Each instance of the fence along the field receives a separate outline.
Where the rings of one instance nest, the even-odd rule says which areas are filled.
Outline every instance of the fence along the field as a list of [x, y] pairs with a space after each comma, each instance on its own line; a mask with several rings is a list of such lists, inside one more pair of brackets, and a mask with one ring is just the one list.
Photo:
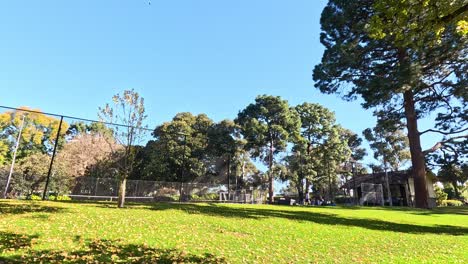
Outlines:
[[[101, 137], [85, 132], [76, 137], [73, 133], [80, 129], [112, 129], [121, 125], [59, 115], [43, 113], [35, 110], [21, 109], [0, 106], [6, 110], [13, 120], [27, 115], [27, 128], [21, 138], [19, 151], [23, 153], [16, 162], [8, 194], [9, 198], [24, 198], [32, 195], [59, 194], [70, 195], [74, 199], [114, 199], [118, 192], [118, 181], [115, 174], [112, 170], [95, 168], [94, 173], [89, 173], [90, 164], [102, 157], [110, 157], [111, 153], [102, 149], [109, 148], [109, 144]], [[127, 180], [127, 193], [128, 200], [147, 201], [212, 201], [255, 202], [265, 201], [263, 190], [241, 190], [226, 192], [227, 188], [222, 176], [215, 180], [221, 184], [185, 183], [179, 183], [136, 180]], [[17, 121], [9, 121], [12, 124], [1, 124], [3, 133], [5, 127], [10, 126], [8, 136], [0, 134], [0, 139], [9, 143], [9, 155], [13, 153], [19, 125]], [[40, 129], [47, 129], [47, 144], [38, 145], [40, 150], [36, 151], [32, 154], [26, 152], [26, 143], [43, 130]], [[5, 189], [10, 167], [13, 162], [9, 161], [0, 166], [0, 184], [1, 190]], [[60, 142], [53, 165], [51, 161], [58, 132], [57, 126], [63, 117], [63, 127], [59, 138]], [[49, 127], [37, 127], [36, 120], [40, 114], [42, 119], [50, 118], [54, 123], [50, 122]], [[143, 139], [139, 144], [143, 147], [151, 137], [152, 130], [146, 128]], [[45, 186], [49, 175], [50, 181], [46, 191]], [[95, 153], [100, 152], [101, 157]]]
[[[190, 183], [166, 182], [135, 180], [127, 180], [126, 196], [128, 201], [147, 202], [155, 201], [178, 202], [227, 202], [250, 203], [263, 203], [266, 198], [266, 193], [261, 190], [240, 190], [227, 192], [227, 184]], [[117, 198], [118, 192], [118, 180], [110, 178], [99, 178], [81, 177], [76, 179], [74, 186], [69, 196], [75, 200], [112, 200]]]

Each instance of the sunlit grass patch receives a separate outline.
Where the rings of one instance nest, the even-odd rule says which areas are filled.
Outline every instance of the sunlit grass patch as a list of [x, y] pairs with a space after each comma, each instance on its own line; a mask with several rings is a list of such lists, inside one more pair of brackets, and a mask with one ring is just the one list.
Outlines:
[[158, 204], [144, 205], [134, 204], [125, 209], [118, 209], [111, 203], [69, 203], [0, 201], [0, 262], [55, 263], [106, 263], [110, 262], [121, 263], [171, 263], [175, 262], [196, 263], [290, 263], [325, 262], [348, 263], [354, 262], [371, 263], [380, 262], [443, 263], [465, 263], [468, 258], [468, 216], [466, 208], [426, 210], [415, 210], [404, 208], [314, 208], [256, 205], [194, 204]]

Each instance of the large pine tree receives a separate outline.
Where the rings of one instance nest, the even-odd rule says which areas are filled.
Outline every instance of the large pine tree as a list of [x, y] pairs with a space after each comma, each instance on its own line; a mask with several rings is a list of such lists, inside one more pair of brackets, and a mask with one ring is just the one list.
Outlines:
[[[439, 31], [437, 36], [432, 32], [421, 34], [412, 32], [410, 26], [401, 29], [408, 31], [408, 35], [417, 39], [417, 41], [400, 41], [401, 35], [385, 33], [386, 23], [392, 23], [392, 13], [383, 13], [385, 1], [373, 0], [330, 0], [322, 13], [321, 22], [322, 29], [321, 42], [326, 48], [321, 63], [314, 68], [313, 77], [316, 82], [315, 86], [323, 93], [337, 93], [349, 100], [360, 97], [364, 100], [363, 107], [376, 110], [380, 117], [394, 122], [405, 121], [409, 140], [413, 172], [415, 178], [416, 206], [420, 208], [428, 208], [428, 195], [426, 182], [425, 153], [421, 148], [421, 134], [434, 132], [443, 135], [441, 142], [466, 138], [461, 133], [467, 130], [467, 93], [466, 89], [467, 79], [467, 39], [456, 26], [460, 20], [454, 19], [443, 24], [444, 31]], [[433, 129], [420, 132], [418, 128], [418, 120], [429, 115], [431, 113], [438, 113]], [[418, 16], [407, 18], [408, 23], [417, 23], [418, 19], [424, 19], [426, 10], [421, 9]], [[457, 134], [456, 138], [446, 138], [451, 134]], [[398, 9], [394, 12], [406, 12]], [[418, 43], [429, 43], [426, 46]]]

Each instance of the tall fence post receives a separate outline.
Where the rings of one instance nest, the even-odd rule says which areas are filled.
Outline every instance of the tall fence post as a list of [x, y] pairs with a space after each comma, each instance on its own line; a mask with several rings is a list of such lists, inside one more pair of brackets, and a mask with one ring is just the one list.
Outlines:
[[134, 197], [138, 197], [138, 192], [139, 180], [136, 180], [136, 183], [135, 186], [136, 184], [134, 192]]
[[63, 116], [61, 116], [58, 130], [55, 142], [52, 156], [48, 172], [46, 182], [44, 189], [42, 200], [46, 200], [47, 196], [48, 188], [48, 186], [50, 182], [50, 177], [52, 172], [54, 160], [56, 155], [56, 152], [60, 135], [61, 130], [63, 121]]
[[99, 181], [99, 177], [96, 178], [96, 179], [94, 191], [94, 196], [97, 196], [97, 193]]

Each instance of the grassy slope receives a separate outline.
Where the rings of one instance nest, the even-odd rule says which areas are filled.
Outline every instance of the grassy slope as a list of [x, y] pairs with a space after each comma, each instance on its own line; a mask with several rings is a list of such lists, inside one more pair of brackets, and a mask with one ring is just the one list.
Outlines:
[[85, 204], [38, 202], [0, 201], [0, 261], [53, 262], [89, 262], [97, 260], [104, 262], [124, 260], [123, 262], [170, 262], [177, 261], [184, 262], [273, 263], [336, 262], [340, 263], [363, 262], [436, 263], [468, 263], [468, 208], [440, 209], [432, 211], [401, 209], [363, 208], [305, 208], [249, 205], [174, 204], [134, 205], [120, 211], [109, 204]]

